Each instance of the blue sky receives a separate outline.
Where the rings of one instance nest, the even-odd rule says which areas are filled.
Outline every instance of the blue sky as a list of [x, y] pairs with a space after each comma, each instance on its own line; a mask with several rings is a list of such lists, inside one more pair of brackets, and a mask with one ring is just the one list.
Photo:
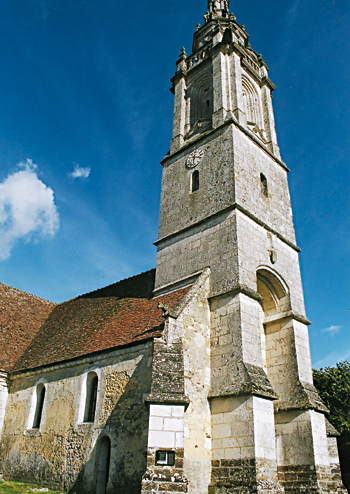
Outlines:
[[[62, 301], [156, 266], [156, 250], [152, 243], [157, 239], [161, 173], [160, 161], [170, 148], [173, 102], [169, 81], [182, 46], [190, 53], [193, 32], [206, 10], [206, 0], [148, 0], [129, 2], [106, 0], [2, 0], [0, 8], [0, 47], [2, 74], [0, 80], [0, 281], [56, 302]], [[262, 55], [270, 69], [270, 76], [277, 87], [274, 98], [276, 125], [282, 157], [291, 170], [289, 178], [298, 244], [302, 249], [301, 262], [307, 313], [313, 324], [309, 330], [314, 367], [323, 367], [350, 358], [349, 173], [349, 0], [271, 0], [268, 4], [257, 0], [231, 1], [230, 7], [239, 22], [245, 24], [253, 48]]]

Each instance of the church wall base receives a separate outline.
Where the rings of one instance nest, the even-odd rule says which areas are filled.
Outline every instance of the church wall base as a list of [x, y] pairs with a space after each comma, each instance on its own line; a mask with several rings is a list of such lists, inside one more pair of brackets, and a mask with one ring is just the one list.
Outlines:
[[143, 477], [141, 494], [147, 494], [152, 493], [165, 494], [188, 493], [188, 482], [183, 473], [184, 451], [183, 449], [175, 449], [175, 464], [173, 467], [156, 465], [156, 454], [155, 450], [149, 450], [147, 456], [147, 470]]
[[[271, 478], [263, 478], [263, 471], [261, 467], [260, 462], [254, 459], [236, 460], [223, 460], [214, 460], [212, 463], [212, 479], [208, 493], [211, 494], [230, 494], [234, 493], [241, 494], [251, 494], [255, 493], [268, 494], [282, 494], [284, 491], [278, 481]], [[275, 468], [272, 464], [271, 468], [264, 462], [265, 471]]]
[[281, 484], [284, 488], [286, 494], [306, 494], [310, 493], [325, 494], [345, 494], [347, 491], [342, 484], [341, 480], [340, 469], [335, 467], [315, 467], [311, 465], [294, 465], [290, 466], [278, 466], [278, 476]]

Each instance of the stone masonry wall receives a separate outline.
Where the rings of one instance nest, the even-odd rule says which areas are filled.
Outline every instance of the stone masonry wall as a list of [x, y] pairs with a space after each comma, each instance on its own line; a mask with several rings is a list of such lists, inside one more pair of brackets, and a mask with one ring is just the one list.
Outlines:
[[143, 478], [142, 489], [142, 494], [152, 493], [157, 494], [188, 493], [188, 484], [183, 472], [183, 465], [184, 449], [175, 449], [176, 458], [174, 467], [156, 467], [156, 452], [153, 448], [148, 450], [147, 459], [147, 471]]
[[336, 460], [330, 456], [329, 443], [327, 439], [325, 418], [323, 414], [310, 410], [291, 410], [287, 412], [277, 412], [276, 417], [276, 431], [278, 466], [279, 479], [287, 494], [316, 493], [345, 493], [346, 491], [342, 485], [339, 469], [339, 464], [336, 464]]
[[[175, 239], [171, 239], [158, 246], [158, 251], [156, 283], [158, 287], [180, 280], [197, 272], [206, 267], [210, 266], [212, 273], [212, 294], [218, 294], [240, 286], [246, 286], [255, 292], [257, 288], [256, 283], [257, 269], [266, 267], [280, 275], [284, 280], [289, 290], [291, 303], [291, 309], [297, 313], [305, 316], [305, 310], [298, 257], [298, 253], [288, 245], [270, 232], [240, 211], [225, 211], [208, 221], [205, 225], [201, 225], [179, 235]], [[276, 255], [274, 263], [270, 262], [272, 249]]]
[[283, 486], [286, 494], [304, 494], [309, 493], [330, 494], [346, 494], [347, 490], [342, 486], [339, 466], [335, 471], [328, 467], [320, 467], [316, 468], [309, 465], [295, 465], [287, 467], [283, 466], [278, 467], [278, 473], [280, 482]]
[[[266, 267], [283, 279], [288, 288], [290, 297], [290, 308], [297, 313], [305, 316], [305, 309], [298, 255], [296, 251], [273, 234], [267, 231], [263, 226], [257, 225], [255, 221], [239, 211], [237, 213], [237, 238], [238, 260], [240, 268], [239, 273], [239, 280], [240, 284], [248, 286], [256, 290], [256, 279], [258, 269]], [[272, 249], [276, 255], [274, 262], [271, 262], [271, 256], [270, 256]]]
[[210, 481], [211, 465], [211, 417], [208, 396], [210, 389], [210, 312], [207, 298], [210, 290], [210, 276], [206, 277], [193, 295], [191, 302], [187, 305], [178, 319], [183, 326], [184, 330], [183, 346], [184, 350], [184, 361], [185, 393], [191, 400], [185, 414], [184, 431], [184, 471], [189, 483], [189, 494], [205, 494]]
[[214, 399], [211, 403], [212, 415], [212, 478], [208, 494], [228, 494], [233, 492], [250, 494], [256, 492], [275, 494], [283, 491], [277, 479], [277, 463], [275, 441], [273, 405], [272, 401], [256, 397], [242, 396], [238, 397]]
[[[147, 399], [150, 403], [150, 411], [148, 449], [148, 467], [142, 483], [143, 492], [187, 492], [191, 494], [203, 494], [207, 491], [211, 473], [211, 422], [208, 395], [210, 388], [210, 312], [207, 298], [210, 290], [210, 270], [205, 270], [190, 290], [176, 311], [167, 314], [163, 340], [155, 341], [155, 346], [153, 366], [154, 380], [151, 394]], [[175, 467], [168, 467], [154, 464], [157, 450], [167, 450], [175, 452]]]
[[[107, 434], [111, 442], [110, 470], [107, 493], [122, 492], [126, 494], [137, 494], [141, 488], [141, 480], [146, 468], [147, 437], [148, 431], [148, 411], [143, 399], [150, 391], [152, 353], [152, 345], [142, 344], [137, 347], [116, 351], [100, 359], [96, 358], [77, 363], [71, 366], [67, 365], [14, 379], [10, 390], [0, 448], [1, 470], [5, 479], [30, 482], [36, 482], [49, 487], [82, 494], [95, 494], [96, 464], [99, 438]], [[95, 371], [99, 378], [95, 423], [83, 423], [86, 377], [89, 371]], [[29, 420], [32, 416], [33, 396], [38, 382], [43, 382], [46, 388], [46, 392], [40, 429], [32, 429]]]
[[[270, 234], [273, 238], [267, 238], [265, 227], [251, 220], [252, 230], [256, 227], [262, 232], [256, 236], [254, 231], [247, 231], [248, 248], [247, 253], [248, 257], [253, 254], [255, 264], [262, 247], [267, 247], [262, 258], [268, 262], [270, 252], [274, 247], [282, 252], [276, 254], [280, 264], [286, 261], [289, 266], [289, 273], [300, 277], [297, 266], [297, 252], [289, 253], [292, 249], [281, 241], [278, 235], [295, 245], [295, 238], [286, 171], [255, 143], [232, 124], [225, 129], [220, 129], [196, 146], [204, 152], [203, 160], [195, 168], [199, 171], [200, 185], [198, 192], [190, 193], [190, 177], [192, 172], [185, 164], [192, 147], [164, 163], [159, 234], [160, 239], [172, 235], [173, 237], [158, 243], [158, 250], [156, 288], [186, 277], [205, 267], [211, 266], [215, 290], [219, 289], [217, 280], [225, 270], [230, 279], [225, 285], [230, 285], [233, 276], [254, 276], [255, 272], [249, 265], [238, 275], [238, 270], [234, 263], [227, 264], [226, 253], [234, 256], [237, 250], [236, 241], [232, 241], [232, 232], [221, 223], [217, 234], [213, 228], [220, 222], [218, 217], [208, 219], [203, 223], [186, 231], [181, 231], [221, 211], [221, 222], [225, 217], [225, 209], [235, 203], [279, 235]], [[262, 192], [261, 173], [267, 178], [268, 188], [268, 197]], [[227, 250], [221, 253], [212, 241], [210, 236], [221, 245], [225, 245]], [[219, 257], [225, 267], [217, 273], [215, 263]], [[249, 242], [255, 239], [259, 248], [256, 254]], [[172, 266], [171, 258], [181, 263], [178, 270]], [[298, 288], [302, 296], [300, 279], [295, 281], [299, 283]], [[241, 235], [237, 239], [242, 243], [245, 237]], [[220, 290], [225, 283], [221, 281]]]
[[[277, 163], [259, 146], [254, 143], [239, 129], [234, 126], [233, 135], [234, 144], [235, 196], [235, 201], [251, 213], [291, 242], [295, 244], [295, 237], [287, 174], [286, 170]], [[268, 194], [267, 198], [262, 192], [261, 181], [260, 176], [262, 173], [267, 179]]]
[[193, 274], [209, 266], [212, 271], [212, 284], [213, 290], [223, 290], [228, 286], [238, 284], [238, 262], [235, 218], [234, 212], [224, 212], [220, 218], [216, 218], [209, 222], [205, 227], [202, 225], [187, 234], [180, 235], [176, 242], [170, 241], [158, 248], [156, 283], [157, 287], [169, 284]]
[[[215, 135], [216, 139], [208, 138], [199, 145], [195, 145], [164, 165], [163, 170], [160, 220], [159, 227], [159, 238], [162, 238], [194, 223], [222, 209], [226, 206], [234, 202], [234, 186], [233, 151], [232, 131], [230, 128]], [[196, 148], [203, 150], [204, 154], [202, 161], [196, 168], [199, 172], [200, 188], [197, 192], [190, 194], [190, 185], [192, 170], [186, 166], [186, 161], [189, 154]]]
[[[180, 405], [162, 405], [150, 404], [149, 433], [147, 459], [147, 469], [142, 481], [142, 494], [168, 492], [166, 493], [188, 492], [188, 483], [183, 470], [183, 465], [184, 451], [183, 447], [184, 439], [184, 406]], [[172, 466], [157, 465], [156, 460], [157, 451], [170, 451], [175, 453], [175, 464]]]

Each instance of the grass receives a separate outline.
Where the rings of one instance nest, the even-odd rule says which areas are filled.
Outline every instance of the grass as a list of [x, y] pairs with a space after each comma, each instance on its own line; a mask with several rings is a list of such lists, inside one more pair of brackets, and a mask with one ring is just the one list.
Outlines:
[[[10, 482], [4, 481], [0, 481], [0, 494], [23, 494], [32, 493], [31, 489], [40, 489], [43, 488], [37, 485], [36, 485], [24, 483]], [[57, 492], [49, 490], [50, 491], [43, 491], [47, 494], [61, 494]]]

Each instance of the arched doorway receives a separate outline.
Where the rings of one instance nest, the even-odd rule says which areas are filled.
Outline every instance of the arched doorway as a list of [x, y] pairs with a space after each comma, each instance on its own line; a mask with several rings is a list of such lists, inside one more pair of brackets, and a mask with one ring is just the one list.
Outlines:
[[[257, 290], [262, 299], [260, 303], [260, 328], [262, 348], [262, 360], [265, 371], [268, 372], [268, 368], [271, 367], [271, 357], [274, 353], [270, 351], [273, 347], [268, 343], [269, 339], [274, 339], [276, 334], [280, 329], [280, 324], [277, 315], [290, 309], [290, 300], [287, 287], [283, 281], [273, 272], [267, 269], [262, 269], [257, 272]], [[277, 319], [275, 323], [272, 322], [275, 317]], [[267, 321], [272, 321], [267, 324]]]
[[283, 281], [278, 278], [276, 274], [266, 269], [260, 269], [257, 274], [257, 289], [262, 298], [262, 302], [261, 303], [265, 316], [271, 316], [288, 308], [289, 308], [289, 303], [288, 290]]
[[108, 436], [105, 436], [99, 440], [97, 451], [96, 470], [96, 494], [106, 494], [106, 490], [109, 476], [110, 458], [111, 444], [110, 440]]

